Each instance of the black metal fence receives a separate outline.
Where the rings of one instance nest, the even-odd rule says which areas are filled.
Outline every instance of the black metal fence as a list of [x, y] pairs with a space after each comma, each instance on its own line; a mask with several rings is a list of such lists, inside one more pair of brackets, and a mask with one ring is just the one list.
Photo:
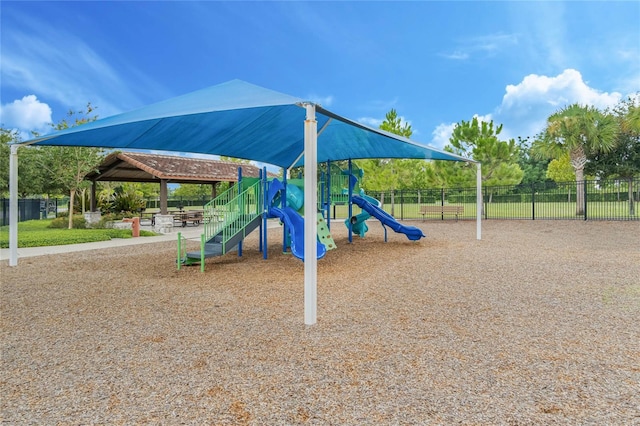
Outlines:
[[[18, 199], [18, 221], [37, 220], [48, 217], [49, 214], [57, 215], [57, 199]], [[3, 198], [0, 201], [0, 226], [4, 226], [9, 225], [9, 199]]]
[[[523, 219], [538, 220], [542, 219], [591, 220], [640, 220], [640, 177], [630, 180], [587, 180], [580, 182], [552, 182], [523, 185], [483, 187], [482, 218], [487, 219]], [[471, 188], [446, 188], [415, 190], [384, 191], [367, 194], [383, 202], [383, 209], [401, 220], [412, 219], [435, 219], [439, 220], [452, 219], [475, 219], [477, 210], [476, 199], [476, 187]], [[438, 206], [458, 206], [461, 212], [457, 217], [447, 209], [438, 211]], [[345, 208], [336, 210], [337, 217], [346, 217]], [[421, 206], [433, 206], [425, 214], [421, 213]]]
[[[546, 182], [529, 185], [494, 186], [483, 187], [483, 198], [482, 215], [483, 219], [499, 219], [540, 220], [544, 219], [567, 220], [640, 220], [640, 177], [630, 180], [586, 180], [582, 182]], [[476, 199], [476, 186], [465, 188], [441, 188], [368, 192], [368, 195], [381, 201], [384, 210], [400, 220], [444, 220], [475, 219], [477, 210]], [[210, 200], [203, 197], [191, 198], [182, 197], [168, 200], [168, 207], [193, 206], [202, 206]], [[348, 217], [348, 207], [345, 203], [332, 206], [332, 217], [341, 219]], [[147, 200], [147, 208], [159, 208], [159, 200]], [[448, 209], [438, 209], [442, 206], [457, 206], [459, 211], [457, 215]], [[424, 205], [431, 207], [423, 211]]]
[[[516, 219], [540, 220], [544, 219], [565, 220], [640, 220], [640, 177], [630, 180], [586, 180], [582, 182], [540, 183], [529, 185], [497, 186], [483, 187], [482, 218], [487, 219]], [[370, 192], [366, 194], [382, 201], [384, 210], [400, 220], [452, 220], [476, 218], [476, 187], [469, 188], [443, 188]], [[42, 218], [58, 210], [58, 202], [54, 199], [20, 199], [19, 204], [19, 221]], [[184, 197], [168, 199], [168, 208], [203, 206], [210, 200], [205, 197], [189, 198]], [[9, 199], [0, 199], [1, 211], [1, 225], [7, 225], [9, 221]], [[348, 205], [342, 204], [333, 206], [332, 217], [345, 219], [348, 215]], [[146, 206], [151, 209], [159, 208], [159, 199], [148, 200]], [[443, 206], [457, 206], [459, 211], [457, 215], [447, 209], [438, 209]], [[423, 212], [424, 205], [430, 207]], [[62, 201], [60, 206], [67, 206]]]

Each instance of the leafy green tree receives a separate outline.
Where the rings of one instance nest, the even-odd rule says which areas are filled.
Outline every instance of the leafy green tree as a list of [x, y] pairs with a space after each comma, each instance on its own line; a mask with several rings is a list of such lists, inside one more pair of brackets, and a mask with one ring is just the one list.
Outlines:
[[386, 115], [384, 120], [379, 127], [382, 130], [398, 135], [402, 136], [406, 138], [410, 138], [413, 132], [410, 124], [403, 122], [402, 118], [398, 116], [395, 109], [391, 109]]
[[420, 189], [428, 187], [427, 172], [429, 166], [429, 162], [419, 159], [408, 159], [403, 161], [399, 164], [403, 167], [401, 173], [403, 177], [400, 182], [400, 189]]
[[[415, 180], [415, 170], [411, 169], [416, 166], [416, 162], [411, 160], [391, 159], [370, 159], [358, 161], [358, 166], [363, 169], [365, 173], [361, 185], [366, 191], [376, 191], [391, 190], [391, 213], [393, 216], [395, 207], [394, 192], [397, 189], [404, 189], [412, 186], [411, 180]], [[380, 129], [406, 138], [410, 138], [413, 132], [411, 126], [400, 117], [398, 115], [395, 109], [391, 109], [386, 115], [384, 120], [379, 127]]]
[[[39, 166], [39, 160], [41, 153], [39, 148], [31, 147], [19, 147], [19, 154], [18, 181], [18, 195], [23, 198], [29, 196], [47, 194], [51, 194], [52, 190], [51, 182], [45, 170]], [[17, 131], [0, 128], [0, 194], [4, 195], [8, 195], [9, 191], [9, 170], [10, 144], [22, 142]]]
[[148, 199], [149, 198], [155, 198], [159, 196], [160, 190], [160, 186], [156, 183], [135, 183], [136, 190], [141, 192], [143, 197]]
[[585, 167], [586, 172], [602, 178], [618, 178], [628, 182], [628, 189], [629, 211], [631, 215], [635, 214], [633, 178], [640, 175], [640, 121], [638, 117], [640, 109], [637, 99], [629, 98], [615, 106], [612, 112], [618, 122], [620, 129], [615, 147], [608, 151], [597, 150], [588, 156], [588, 161]]
[[[506, 141], [502, 141], [498, 138], [502, 130], [502, 124], [494, 128], [493, 120], [487, 123], [475, 117], [469, 122], [464, 120], [457, 124], [450, 139], [450, 144], [454, 153], [478, 161], [482, 163], [482, 179], [485, 185], [512, 185], [520, 183], [524, 174], [518, 164], [518, 147], [513, 139]], [[473, 182], [473, 178], [469, 179]]]
[[222, 161], [235, 163], [242, 164], [250, 164], [251, 162], [250, 160], [237, 158], [236, 157], [220, 156], [220, 160]]
[[[546, 176], [550, 179], [557, 183], [564, 182], [569, 182], [575, 180], [575, 173], [573, 168], [571, 165], [569, 156], [568, 152], [559, 158], [551, 161], [548, 166]], [[568, 193], [568, 202], [571, 202], [571, 191], [569, 188]]]
[[385, 167], [388, 163], [389, 160], [373, 159], [357, 160], [357, 166], [364, 171], [364, 175], [361, 180], [360, 185], [366, 192], [377, 191], [381, 191], [389, 189], [390, 185], [394, 180], [391, 167]]
[[[73, 212], [76, 193], [80, 190], [86, 190], [91, 184], [83, 179], [87, 173], [96, 170], [103, 158], [103, 153], [101, 149], [83, 147], [52, 146], [40, 148], [41, 155], [38, 159], [39, 165], [49, 173], [51, 181], [56, 183], [60, 190], [68, 192], [70, 197], [69, 206], [69, 219], [68, 226], [70, 230], [73, 226]], [[53, 126], [55, 130], [62, 130], [96, 120], [98, 115], [91, 115], [95, 109], [89, 102], [85, 111], [69, 111], [67, 117], [71, 122], [65, 119]]]
[[616, 114], [622, 114], [622, 120], [621, 127], [623, 131], [635, 134], [640, 133], [640, 107], [639, 102], [640, 96], [640, 92], [637, 92], [634, 98], [629, 97], [628, 99], [620, 103], [616, 108]]
[[567, 182], [575, 180], [575, 172], [571, 164], [568, 152], [559, 158], [555, 159], [550, 162], [546, 173], [547, 177], [555, 182]]
[[[475, 168], [472, 164], [465, 162], [436, 161], [430, 162], [426, 172], [426, 179], [429, 186], [454, 188], [455, 187], [469, 187], [475, 185]], [[450, 146], [446, 146], [443, 150], [454, 153]]]
[[9, 182], [10, 144], [19, 141], [19, 136], [16, 131], [0, 128], [0, 190], [3, 196], [9, 193]]
[[523, 172], [523, 177], [520, 184], [530, 186], [540, 182], [544, 182], [548, 180], [547, 171], [549, 164], [551, 160], [547, 158], [540, 158], [532, 153], [531, 144], [529, 137], [524, 138], [518, 137], [518, 163]]
[[176, 197], [193, 198], [210, 198], [212, 193], [211, 184], [182, 184], [174, 190], [172, 195]]
[[608, 153], [614, 148], [617, 142], [617, 135], [619, 128], [619, 124], [611, 114], [605, 114], [592, 106], [582, 106], [578, 104], [573, 104], [558, 111], [550, 116], [547, 121], [547, 125], [542, 135], [534, 144], [534, 150], [540, 157], [557, 158], [568, 151], [571, 164], [575, 171], [577, 200], [576, 215], [584, 215], [585, 210], [584, 187], [584, 170], [589, 154], [596, 152]]

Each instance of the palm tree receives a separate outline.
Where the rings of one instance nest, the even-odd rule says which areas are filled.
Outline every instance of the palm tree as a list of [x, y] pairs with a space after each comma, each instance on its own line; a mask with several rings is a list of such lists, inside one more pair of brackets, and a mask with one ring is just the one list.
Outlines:
[[563, 154], [568, 152], [571, 164], [575, 171], [577, 188], [576, 215], [584, 215], [585, 209], [584, 186], [584, 168], [587, 161], [587, 155], [593, 151], [608, 152], [614, 148], [617, 142], [618, 124], [612, 115], [603, 113], [593, 106], [584, 106], [577, 104], [573, 104], [558, 111], [550, 116], [547, 121], [547, 125], [540, 138], [534, 144], [534, 152], [541, 157], [558, 158]]
[[[623, 120], [622, 126], [624, 131], [630, 131], [640, 133], [640, 105], [636, 105], [635, 101], [630, 98], [628, 102], [628, 107], [627, 112]], [[640, 100], [640, 95], [636, 97]]]

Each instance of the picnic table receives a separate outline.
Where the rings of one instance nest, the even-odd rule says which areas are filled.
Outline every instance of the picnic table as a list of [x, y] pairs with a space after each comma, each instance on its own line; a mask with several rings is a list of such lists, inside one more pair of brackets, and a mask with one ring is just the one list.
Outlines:
[[[173, 215], [174, 225], [181, 225], [182, 227], [186, 227], [188, 223], [197, 226], [203, 222], [204, 216], [204, 210], [168, 210], [166, 214]], [[140, 211], [140, 220], [146, 219], [150, 219], [152, 227], [155, 224], [155, 216], [161, 213], [157, 212], [150, 212]]]
[[203, 221], [204, 215], [204, 211], [200, 210], [190, 210], [186, 211], [171, 212], [170, 214], [173, 214], [174, 220], [174, 224], [178, 223], [182, 225], [182, 227], [186, 227], [188, 223], [190, 223], [195, 226], [198, 226]]

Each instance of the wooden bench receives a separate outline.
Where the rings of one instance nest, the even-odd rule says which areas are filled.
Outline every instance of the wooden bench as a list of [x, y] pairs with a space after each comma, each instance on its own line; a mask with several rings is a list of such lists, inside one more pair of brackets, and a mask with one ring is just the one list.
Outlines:
[[450, 214], [455, 215], [457, 221], [459, 216], [463, 214], [464, 207], [457, 205], [446, 205], [442, 206], [434, 205], [424, 205], [420, 207], [420, 213], [423, 217], [423, 222], [426, 215], [435, 214], [442, 216], [446, 214]]

